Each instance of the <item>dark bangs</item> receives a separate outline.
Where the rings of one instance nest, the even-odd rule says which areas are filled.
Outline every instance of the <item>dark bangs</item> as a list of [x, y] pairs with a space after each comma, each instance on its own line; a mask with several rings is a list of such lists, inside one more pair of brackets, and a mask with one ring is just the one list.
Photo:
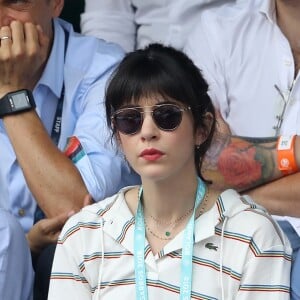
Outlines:
[[190, 71], [186, 63], [186, 57], [184, 57], [186, 69], [178, 67], [178, 61], [181, 55], [178, 51], [174, 52], [174, 56], [170, 56], [169, 50], [165, 54], [162, 47], [158, 53], [155, 48], [161, 45], [152, 45], [147, 51], [143, 50], [138, 50], [127, 55], [113, 74], [106, 91], [106, 107], [108, 122], [110, 125], [110, 116], [116, 110], [125, 105], [138, 103], [141, 98], [149, 98], [155, 96], [161, 97], [157, 100], [168, 100], [173, 99], [186, 106], [197, 107], [201, 102], [198, 94], [201, 89], [199, 86], [199, 81], [195, 84], [195, 88], [192, 87], [191, 81], [195, 81]]

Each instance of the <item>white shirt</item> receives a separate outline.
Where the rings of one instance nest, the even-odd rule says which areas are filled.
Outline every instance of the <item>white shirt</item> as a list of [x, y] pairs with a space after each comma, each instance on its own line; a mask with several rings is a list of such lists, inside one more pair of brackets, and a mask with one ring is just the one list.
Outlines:
[[[160, 42], [164, 44], [171, 45], [182, 50], [187, 35], [194, 26], [198, 19], [203, 9], [219, 5], [220, 0], [100, 0], [85, 0], [85, 11], [81, 16], [81, 30], [83, 34], [92, 35], [113, 42], [120, 44], [126, 51], [131, 51], [136, 48], [142, 48], [152, 42]], [[234, 0], [222, 0], [222, 3], [227, 2], [234, 2]]]
[[[230, 127], [232, 134], [244, 136], [263, 137], [275, 136], [277, 131], [273, 128], [279, 123], [277, 117], [283, 113], [284, 102], [274, 85], [276, 85], [286, 97], [290, 96], [283, 119], [282, 126], [277, 134], [300, 134], [300, 88], [299, 71], [294, 81], [294, 61], [290, 46], [288, 41], [276, 23], [275, 0], [252, 0], [244, 3], [240, 6], [226, 5], [203, 13], [200, 23], [191, 34], [188, 39], [185, 51], [202, 71], [210, 86], [209, 93], [215, 105], [220, 111], [222, 116]], [[286, 217], [296, 230], [300, 235], [300, 219]]]
[[[290, 258], [291, 250], [289, 243], [276, 223], [261, 208], [255, 207], [242, 198], [234, 190], [227, 190], [221, 194], [214, 206], [195, 221], [195, 239], [193, 259], [192, 299], [221, 299], [221, 289], [220, 280], [222, 275], [223, 283], [224, 299], [248, 300], [289, 299]], [[68, 220], [59, 238], [53, 263], [48, 300], [95, 299], [108, 300], [117, 299], [128, 300], [135, 299], [134, 236], [135, 219], [128, 207], [124, 197], [127, 187], [115, 195], [94, 205], [86, 207], [80, 212]], [[147, 239], [145, 243], [145, 261], [149, 299], [179, 300], [181, 260], [183, 236], [182, 231], [154, 256]], [[222, 272], [219, 264], [222, 258]]]
[[[210, 86], [210, 95], [216, 107], [220, 109], [222, 116], [229, 125], [233, 134], [248, 136], [263, 137], [274, 136], [276, 131], [272, 128], [277, 124], [277, 115], [281, 114], [283, 106], [283, 101], [279, 93], [274, 87], [275, 83], [283, 93], [287, 93], [293, 83], [294, 75], [294, 61], [288, 41], [282, 33], [276, 23], [275, 6], [273, 0], [251, 0], [248, 8], [235, 7], [229, 5], [205, 12], [200, 22], [188, 39], [185, 51], [202, 71]], [[300, 133], [300, 83], [298, 74], [294, 87], [291, 92], [290, 102], [286, 110], [280, 134], [291, 134]]]

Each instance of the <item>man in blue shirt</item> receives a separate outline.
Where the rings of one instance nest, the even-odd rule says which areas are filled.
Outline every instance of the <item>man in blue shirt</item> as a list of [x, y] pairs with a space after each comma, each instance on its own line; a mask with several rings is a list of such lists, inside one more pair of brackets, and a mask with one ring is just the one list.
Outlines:
[[[0, 98], [1, 103], [5, 94], [23, 89], [32, 90], [36, 108], [2, 116], [0, 127], [0, 141], [2, 152], [0, 156], [0, 195], [4, 202], [0, 204], [17, 216], [26, 232], [32, 227], [37, 202], [48, 218], [64, 212], [80, 209], [85, 194], [90, 193], [95, 200], [99, 200], [116, 191], [121, 185], [121, 171], [129, 172], [127, 166], [123, 164], [123, 158], [113, 151], [106, 126], [103, 99], [106, 82], [112, 70], [124, 54], [118, 47], [93, 38], [75, 35], [69, 25], [60, 20], [52, 18], [60, 14], [64, 1], [42, 1], [20, 1], [0, 5], [9, 8], [0, 10], [7, 13], [7, 17], [1, 13], [0, 28]], [[56, 117], [59, 113], [59, 105], [63, 101], [61, 115]], [[61, 124], [59, 134], [54, 121]]]
[[118, 46], [90, 37], [86, 37], [74, 33], [70, 24], [58, 19], [64, 4], [63, 0], [0, 1], [0, 150], [0, 206], [8, 210], [17, 217], [26, 233], [31, 229], [38, 211], [37, 206], [50, 218], [80, 209], [86, 194], [90, 194], [95, 202], [116, 192], [120, 187], [136, 182], [136, 178], [110, 141], [109, 132], [106, 128], [106, 118], [104, 110], [104, 94], [106, 82], [112, 71], [123, 56], [123, 52]]
[[[33, 281], [33, 271], [31, 267], [31, 258], [30, 253], [24, 234], [23, 230], [19, 223], [10, 213], [0, 208], [0, 235], [1, 239], [0, 248], [0, 299], [19, 300], [30, 300], [31, 298]], [[11, 280], [18, 276], [17, 280]]]

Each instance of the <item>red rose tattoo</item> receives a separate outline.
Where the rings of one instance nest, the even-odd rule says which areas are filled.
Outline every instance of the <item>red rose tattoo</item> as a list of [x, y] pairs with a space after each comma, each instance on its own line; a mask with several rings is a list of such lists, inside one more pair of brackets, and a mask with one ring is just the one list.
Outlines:
[[262, 166], [261, 162], [258, 158], [261, 156], [257, 152], [257, 148], [245, 141], [239, 141], [241, 142], [230, 143], [222, 152], [219, 157], [217, 164], [219, 170], [223, 176], [225, 181], [233, 187], [239, 189], [243, 189], [246, 187], [252, 186], [254, 183], [260, 181], [262, 177]]

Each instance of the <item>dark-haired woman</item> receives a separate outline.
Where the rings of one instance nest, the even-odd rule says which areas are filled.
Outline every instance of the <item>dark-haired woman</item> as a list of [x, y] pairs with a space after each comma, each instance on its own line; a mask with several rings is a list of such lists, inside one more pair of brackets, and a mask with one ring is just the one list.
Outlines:
[[291, 250], [289, 244], [279, 228], [263, 209], [233, 190], [227, 190], [221, 193], [213, 189], [201, 174], [201, 161], [210, 144], [215, 126], [215, 116], [213, 106], [207, 94], [208, 87], [201, 74], [188, 57], [172, 48], [154, 44], [144, 49], [128, 54], [113, 74], [106, 92], [106, 107], [109, 125], [129, 164], [141, 177], [141, 185], [124, 188], [117, 194], [91, 206], [86, 207], [67, 222], [60, 237], [55, 256], [50, 285], [49, 300], [70, 299], [129, 299], [221, 299], [225, 300], [232, 299], [289, 299], [289, 291]]

